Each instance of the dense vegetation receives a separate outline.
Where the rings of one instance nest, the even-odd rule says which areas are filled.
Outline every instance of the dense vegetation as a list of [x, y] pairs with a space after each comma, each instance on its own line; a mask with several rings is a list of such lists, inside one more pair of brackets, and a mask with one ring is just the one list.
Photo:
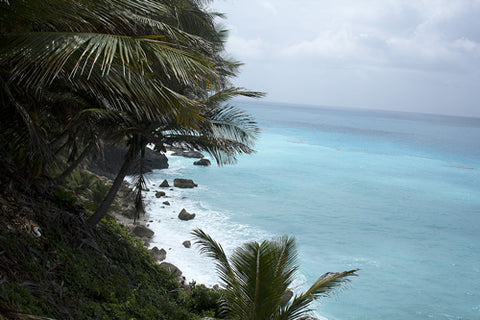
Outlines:
[[220, 164], [233, 163], [238, 154], [251, 153], [254, 140], [258, 132], [257, 124], [246, 114], [225, 102], [237, 95], [258, 97], [263, 94], [230, 86], [229, 80], [238, 71], [239, 63], [226, 59], [223, 50], [225, 32], [217, 29], [214, 20], [217, 14], [206, 12], [202, 1], [188, 0], [167, 1], [135, 0], [96, 1], [84, 0], [68, 1], [64, 0], [28, 1], [19, 0], [0, 3], [0, 93], [3, 115], [0, 119], [0, 144], [1, 168], [22, 176], [27, 184], [46, 177], [61, 185], [72, 171], [90, 155], [101, 152], [103, 143], [116, 143], [127, 147], [123, 165], [103, 202], [88, 220], [90, 226], [96, 225], [106, 213], [123, 179], [131, 166], [137, 162], [139, 176], [136, 183], [137, 199], [137, 213], [142, 213], [141, 192], [144, 186], [142, 160], [148, 143], [154, 143], [158, 151], [165, 151], [165, 146], [171, 145], [208, 151]]
[[81, 220], [85, 213], [73, 194], [66, 190], [44, 197], [26, 196], [22, 193], [12, 193], [0, 195], [0, 204], [2, 208], [2, 219], [0, 223], [0, 319], [18, 319], [29, 318], [33, 315], [61, 319], [190, 319], [204, 315], [215, 315], [217, 294], [214, 290], [191, 284], [187, 291], [181, 287], [171, 273], [151, 260], [149, 253], [140, 241], [130, 236], [126, 230], [110, 219], [104, 221], [99, 228], [84, 230]]

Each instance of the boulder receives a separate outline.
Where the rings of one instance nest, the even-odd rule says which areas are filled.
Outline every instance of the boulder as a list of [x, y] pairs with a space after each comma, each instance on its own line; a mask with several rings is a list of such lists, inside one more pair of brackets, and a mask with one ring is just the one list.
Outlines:
[[286, 305], [290, 300], [293, 296], [294, 294], [292, 290], [288, 289], [287, 289], [283, 295], [282, 294], [281, 303], [282, 305]]
[[170, 186], [167, 180], [165, 179], [160, 185], [160, 187], [169, 187]]
[[194, 219], [195, 215], [195, 213], [191, 214], [184, 209], [182, 209], [178, 216], [179, 219], [185, 221], [191, 220]]
[[149, 238], [153, 237], [154, 233], [152, 230], [142, 225], [136, 225], [132, 230], [131, 232], [134, 236], [139, 237], [144, 237]]
[[199, 160], [194, 162], [193, 164], [199, 166], [210, 166], [211, 164], [210, 160], [206, 159], [207, 158], [203, 158]]
[[194, 180], [189, 179], [174, 179], [174, 186], [180, 188], [193, 188], [199, 186], [192, 181]]
[[170, 205], [169, 201], [164, 201], [163, 203], [164, 205], [168, 205], [169, 206]]
[[162, 191], [158, 191], [155, 193], [155, 197], [158, 198], [159, 198], [166, 195], [166, 193]]
[[155, 247], [149, 250], [150, 255], [154, 261], [160, 261], [165, 260], [166, 256], [166, 251], [162, 248], [163, 249], [158, 249], [158, 247]]
[[182, 271], [179, 268], [172, 264], [167, 262], [161, 262], [163, 263], [159, 264], [168, 270], [176, 277], [180, 277], [182, 275]]
[[[94, 156], [88, 165], [88, 170], [108, 178], [114, 180], [124, 161], [124, 157], [128, 150], [127, 147], [105, 144], [103, 150], [103, 156]], [[151, 172], [154, 169], [163, 169], [169, 167], [167, 157], [163, 154], [152, 150], [148, 148], [146, 148], [145, 156], [143, 164], [143, 173]], [[137, 168], [133, 164], [127, 174], [133, 174], [137, 173]]]
[[188, 240], [187, 240], [182, 243], [185, 248], [190, 248], [191, 246], [191, 242]]

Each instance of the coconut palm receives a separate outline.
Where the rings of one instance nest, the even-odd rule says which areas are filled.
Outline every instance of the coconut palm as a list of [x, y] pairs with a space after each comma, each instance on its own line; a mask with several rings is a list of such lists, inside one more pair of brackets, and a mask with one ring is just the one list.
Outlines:
[[192, 233], [195, 237], [202, 253], [207, 255], [215, 260], [217, 272], [224, 289], [222, 295], [220, 307], [222, 315], [229, 319], [253, 320], [268, 319], [280, 319], [284, 320], [305, 319], [312, 310], [312, 302], [327, 296], [335, 289], [340, 287], [349, 281], [349, 277], [356, 276], [358, 269], [336, 273], [325, 273], [304, 293], [295, 295], [290, 300], [286, 294], [295, 277], [298, 267], [295, 263], [297, 256], [296, 246], [294, 238], [285, 236], [272, 240], [267, 240], [260, 243], [256, 242], [249, 242], [234, 250], [232, 254], [228, 259], [221, 245], [200, 229], [195, 229]]
[[116, 126], [121, 134], [127, 136], [129, 149], [125, 155], [123, 164], [115, 179], [111, 189], [100, 206], [88, 221], [91, 226], [96, 225], [106, 214], [122, 182], [132, 165], [137, 161], [137, 173], [134, 183], [136, 195], [136, 219], [144, 210], [141, 193], [146, 188], [143, 173], [143, 157], [145, 153], [145, 149], [148, 144], [154, 144], [156, 149], [160, 151], [165, 151], [166, 146], [179, 146], [191, 150], [205, 151], [212, 155], [219, 165], [234, 163], [240, 154], [249, 154], [253, 152], [253, 145], [259, 131], [257, 124], [251, 117], [236, 107], [220, 103], [233, 97], [241, 95], [256, 98], [263, 96], [263, 94], [239, 88], [228, 88], [213, 94], [203, 102], [198, 102], [200, 111], [199, 116], [202, 120], [198, 126], [186, 125], [179, 125], [176, 117], [165, 118], [161, 121], [155, 121], [130, 117], [126, 113], [124, 117], [119, 117]]
[[[111, 116], [116, 127], [116, 141], [128, 145], [124, 163], [103, 203], [88, 221], [93, 226], [104, 216], [130, 166], [137, 158], [141, 158], [147, 144], [157, 141], [157, 146], [182, 141], [183, 145], [205, 150], [213, 155], [219, 164], [235, 162], [235, 155], [252, 152], [252, 135], [258, 131], [255, 123], [242, 113], [231, 107], [219, 107], [220, 96], [260, 96], [260, 94], [229, 88], [228, 78], [236, 74], [239, 64], [224, 58], [222, 53], [225, 32], [217, 29], [213, 21], [217, 14], [207, 12], [201, 5], [210, 1], [190, 0], [163, 1], [143, 0], [69, 1], [65, 0], [17, 1], [0, 2], [0, 91], [2, 112], [10, 116], [0, 120], [0, 148], [5, 155], [12, 155], [17, 165], [30, 164], [30, 176], [46, 173], [45, 167], [57, 163], [57, 150], [69, 150], [70, 165], [57, 177], [56, 182], [62, 182], [99, 142], [101, 136], [112, 129], [104, 123]], [[137, 191], [138, 211], [143, 209], [140, 203], [143, 177], [140, 169]], [[100, 114], [103, 118], [101, 122], [94, 118]]]
[[[223, 81], [214, 63], [218, 58], [218, 44], [182, 30], [179, 26], [177, 15], [181, 8], [192, 9], [195, 5], [195, 1], [161, 1], [141, 0], [92, 1], [84, 0], [69, 1], [63, 0], [50, 0], [40, 1], [27, 0], [0, 2], [0, 95], [2, 99], [2, 113], [9, 115], [1, 123], [2, 147], [18, 155], [31, 155], [30, 160], [37, 163], [39, 167], [52, 162], [49, 135], [44, 125], [56, 117], [44, 98], [47, 92], [66, 92], [78, 97], [88, 97], [93, 107], [128, 112], [140, 117], [158, 119], [171, 112], [176, 115], [180, 123], [198, 120], [196, 107], [177, 88], [200, 86], [214, 88]], [[30, 162], [19, 158], [17, 164]], [[203, 25], [213, 27], [209, 20]], [[75, 105], [77, 109], [83, 106]]]

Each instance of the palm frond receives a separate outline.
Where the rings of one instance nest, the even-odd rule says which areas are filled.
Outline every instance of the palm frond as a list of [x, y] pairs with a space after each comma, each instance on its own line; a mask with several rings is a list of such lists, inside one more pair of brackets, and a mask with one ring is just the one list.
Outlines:
[[14, 65], [12, 72], [13, 79], [24, 82], [27, 87], [45, 87], [60, 76], [72, 80], [81, 75], [86, 75], [87, 80], [91, 78], [93, 72], [99, 72], [98, 76], [103, 78], [109, 75], [112, 69], [116, 69], [118, 75], [122, 74], [126, 79], [130, 78], [132, 73], [144, 75], [149, 74], [154, 75], [158, 74], [169, 75], [181, 83], [190, 84], [210, 79], [213, 83], [218, 76], [211, 63], [204, 58], [184, 50], [173, 43], [169, 43], [161, 36], [128, 37], [109, 34], [83, 33], [49, 33], [43, 32], [14, 35], [5, 35], [9, 43], [0, 60], [2, 64]]
[[347, 271], [334, 273], [330, 272], [324, 274], [303, 294], [294, 297], [292, 303], [283, 310], [279, 319], [286, 320], [290, 320], [303, 319], [306, 313], [311, 312], [311, 303], [315, 300], [328, 296], [333, 291], [341, 287], [350, 281], [349, 277], [356, 276], [359, 269], [355, 269]]
[[206, 105], [210, 109], [218, 107], [223, 103], [228, 101], [235, 97], [242, 96], [252, 98], [261, 98], [265, 96], [265, 93], [261, 92], [254, 91], [248, 90], [244, 88], [238, 87], [228, 87], [216, 92], [208, 98]]
[[222, 246], [202, 230], [197, 228], [192, 231], [192, 235], [196, 238], [195, 244], [200, 247], [200, 253], [214, 259], [216, 264], [216, 268], [218, 273], [221, 280], [225, 286], [230, 286], [235, 285], [236, 280], [235, 279], [234, 274], [229, 261]]
[[207, 118], [211, 120], [211, 130], [210, 134], [219, 138], [233, 140], [237, 141], [249, 146], [253, 146], [256, 139], [260, 131], [257, 123], [254, 118], [240, 109], [233, 106], [225, 105], [208, 112]]

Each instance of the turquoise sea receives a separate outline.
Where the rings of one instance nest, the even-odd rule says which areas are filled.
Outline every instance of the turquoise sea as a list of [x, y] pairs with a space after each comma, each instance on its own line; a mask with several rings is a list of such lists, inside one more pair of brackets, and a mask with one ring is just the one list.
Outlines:
[[[263, 239], [285, 234], [295, 236], [298, 244], [300, 273], [294, 286], [300, 291], [314, 282], [324, 272], [360, 268], [359, 275], [344, 289], [321, 302], [317, 307], [317, 317], [329, 319], [480, 319], [480, 119], [340, 108], [298, 106], [294, 105], [236, 101], [237, 105], [255, 116], [263, 129], [253, 155], [240, 157], [238, 164], [231, 166], [196, 167], [192, 165], [194, 159], [169, 157], [170, 168], [149, 173], [151, 191], [147, 195], [150, 226], [156, 233], [152, 245], [167, 249], [167, 260], [179, 266], [187, 279], [212, 285], [217, 282], [212, 262], [199, 254], [197, 250], [183, 248], [182, 242], [190, 238], [191, 228], [200, 227], [209, 233], [229, 251], [246, 241]], [[173, 183], [173, 178], [190, 178], [199, 184], [198, 188], [167, 190], [167, 199], [155, 199], [154, 192], [164, 178]], [[176, 218], [182, 207], [197, 215], [194, 220], [183, 222]], [[162, 205], [165, 200], [170, 201], [170, 206]]]

